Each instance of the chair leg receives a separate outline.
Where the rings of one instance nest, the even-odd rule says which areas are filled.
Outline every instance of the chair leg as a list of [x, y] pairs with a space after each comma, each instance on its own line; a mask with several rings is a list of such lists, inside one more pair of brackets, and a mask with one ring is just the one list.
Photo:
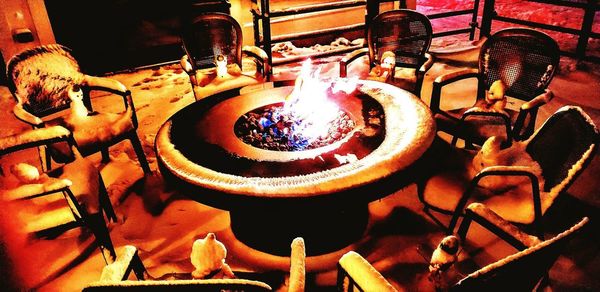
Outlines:
[[[103, 216], [102, 212], [98, 212], [94, 214], [88, 214], [84, 220], [86, 224], [90, 229], [94, 235], [97, 243], [106, 263], [113, 263], [116, 259], [116, 253], [111, 239], [110, 234]], [[107, 258], [106, 251], [108, 251], [109, 258]]]
[[117, 221], [117, 217], [116, 215], [109, 196], [104, 182], [101, 175], [99, 173], [99, 203], [101, 208], [107, 216], [108, 220], [116, 223]]
[[110, 159], [108, 147], [103, 147], [101, 150], [102, 159], [102, 163], [106, 163], [110, 162]]
[[136, 154], [138, 158], [138, 160], [145, 174], [151, 174], [151, 170], [149, 164], [147, 160], [140, 141], [135, 131], [133, 131], [130, 135], [129, 140], [130, 140]]
[[147, 278], [146, 276], [146, 272], [147, 272], [144, 265], [136, 251], [136, 253], [132, 259], [131, 265], [132, 269], [138, 280], [143, 280]]
[[38, 147], [40, 163], [41, 163], [42, 169], [43, 172], [47, 172], [51, 170], [52, 164], [52, 159], [50, 155], [50, 150], [45, 146], [41, 146], [39, 147]]

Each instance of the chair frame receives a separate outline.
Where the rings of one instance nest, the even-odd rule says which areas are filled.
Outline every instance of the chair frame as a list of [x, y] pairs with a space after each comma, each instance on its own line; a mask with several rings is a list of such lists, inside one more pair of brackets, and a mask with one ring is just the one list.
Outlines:
[[369, 62], [369, 69], [372, 69], [377, 63], [375, 52], [373, 45], [375, 36], [374, 37], [372, 28], [381, 22], [386, 18], [395, 16], [398, 14], [404, 14], [419, 18], [425, 26], [429, 37], [426, 45], [424, 46], [422, 54], [417, 56], [411, 55], [408, 57], [413, 57], [418, 59], [417, 65], [402, 63], [396, 64], [396, 67], [414, 68], [417, 79], [413, 93], [420, 97], [420, 94], [425, 73], [430, 69], [434, 61], [433, 56], [427, 53], [431, 44], [433, 32], [431, 23], [427, 16], [413, 10], [407, 9], [398, 9], [394, 10], [390, 10], [379, 14], [369, 23], [369, 27], [367, 30], [367, 41], [368, 47], [356, 50], [348, 54], [341, 59], [339, 63], [340, 77], [347, 77], [347, 73], [348, 65], [357, 59], [368, 54]]
[[[272, 291], [271, 287], [265, 283], [258, 281], [242, 279], [203, 279], [181, 280], [165, 281], [167, 280], [146, 280], [147, 272], [135, 246], [127, 245], [123, 254], [117, 258], [115, 262], [103, 268], [108, 269], [112, 265], [116, 265], [118, 271], [104, 275], [99, 281], [93, 282], [84, 287], [83, 291], [115, 291], [123, 290], [127, 291], [148, 290], [152, 290], [163, 291], [164, 289], [173, 290], [196, 290], [221, 291], [224, 289], [231, 289], [245, 291]], [[128, 280], [131, 272], [133, 272], [137, 280]]]
[[[135, 246], [127, 245], [123, 253], [114, 262], [103, 269], [112, 269], [110, 273], [103, 273], [101, 279], [86, 286], [82, 291], [112, 291], [116, 289], [127, 290], [159, 290], [167, 288], [178, 290], [191, 290], [196, 289], [214, 291], [222, 291], [222, 289], [240, 291], [271, 291], [272, 289], [269, 285], [261, 281], [242, 279], [208, 279], [174, 280], [170, 281], [160, 280], [145, 280], [148, 274]], [[293, 239], [291, 244], [289, 286], [289, 292], [299, 292], [305, 290], [305, 261], [306, 255], [304, 239], [300, 237]], [[133, 272], [138, 281], [128, 280], [131, 272]]]
[[[559, 256], [561, 251], [570, 239], [581, 232], [589, 222], [589, 218], [585, 217], [570, 228], [550, 239], [544, 241], [537, 237], [527, 234], [505, 220], [481, 203], [473, 203], [467, 208], [465, 218], [462, 222], [457, 235], [463, 243], [466, 242], [468, 231], [473, 221], [495, 234], [515, 248], [518, 252], [479, 269], [465, 276], [459, 281], [449, 288], [450, 291], [482, 291], [491, 288], [486, 281], [494, 279], [494, 273], [508, 271], [515, 262], [525, 258], [547, 250], [546, 248], [556, 248], [541, 265], [541, 269], [533, 270], [534, 274], [518, 284], [534, 286], [532, 291], [537, 291], [542, 286], [547, 284], [548, 271]], [[360, 291], [396, 291], [394, 287], [365, 259], [353, 250], [343, 256], [338, 262], [337, 291], [352, 291], [356, 288]], [[348, 290], [344, 289], [344, 279], [349, 279]], [[521, 291], [526, 287], [509, 287]], [[503, 281], [505, 285], [510, 286], [515, 283]], [[531, 287], [527, 287], [527, 291], [531, 291]]]
[[[490, 166], [481, 170], [470, 182], [467, 188], [463, 193], [454, 211], [449, 211], [432, 205], [426, 202], [424, 195], [424, 181], [419, 182], [418, 193], [419, 200], [424, 204], [424, 211], [428, 215], [439, 225], [446, 229], [447, 233], [452, 234], [457, 225], [460, 217], [464, 217], [464, 210], [469, 200], [477, 188], [479, 183], [483, 178], [491, 176], [517, 176], [527, 178], [531, 187], [531, 192], [534, 209], [534, 219], [531, 225], [540, 237], [543, 233], [542, 219], [543, 213], [541, 203], [541, 192], [538, 178], [534, 171], [530, 167], [524, 166]], [[585, 114], [581, 108], [574, 106], [564, 106], [551, 116], [546, 121], [526, 142], [528, 144], [536, 141], [546, 130], [546, 128], [560, 121], [561, 116], [569, 112], [578, 112], [582, 119], [586, 120], [594, 130], [595, 134], [591, 141], [589, 154], [585, 153], [577, 162], [581, 167], [569, 177], [567, 182], [560, 185], [559, 193], [567, 189], [572, 184], [591, 161], [597, 152], [600, 145], [600, 133], [587, 114]], [[431, 210], [452, 216], [447, 227], [429, 211]]]
[[[13, 199], [18, 200], [26, 200], [53, 194], [61, 193], [64, 197], [74, 218], [74, 221], [48, 229], [39, 231], [34, 234], [39, 237], [50, 237], [58, 232], [82, 226], [86, 227], [92, 231], [102, 255], [107, 263], [112, 261], [117, 257], [105, 222], [103, 213], [106, 215], [109, 221], [116, 222], [117, 218], [109, 198], [105, 185], [99, 172], [98, 171], [99, 184], [98, 195], [100, 211], [95, 214], [89, 214], [86, 210], [79, 202], [73, 193], [70, 188], [70, 183], [63, 182], [55, 187], [51, 189], [41, 193], [29, 195], [24, 195]], [[0, 157], [14, 152], [61, 142], [66, 142], [70, 147], [74, 159], [84, 159], [81, 155], [76, 147], [75, 141], [70, 131], [60, 126], [55, 126], [33, 130], [7, 137], [0, 138]], [[105, 250], [108, 250], [110, 259], [106, 259]]]
[[[182, 38], [182, 48], [185, 53], [180, 60], [180, 64], [182, 68], [188, 75], [193, 86], [198, 86], [198, 82], [195, 75], [196, 71], [204, 68], [197, 68], [196, 64], [193, 60], [193, 56], [186, 47], [186, 39], [185, 35], [188, 35], [190, 31], [194, 30], [197, 24], [200, 23], [210, 22], [216, 20], [229, 22], [231, 24], [237, 35], [239, 44], [236, 48], [236, 63], [241, 70], [242, 66], [242, 60], [244, 55], [253, 58], [257, 64], [257, 69], [263, 77], [264, 81], [270, 81], [270, 66], [266, 52], [258, 47], [249, 45], [243, 46], [243, 36], [240, 24], [231, 16], [227, 14], [219, 12], [211, 12], [209, 13], [202, 13], [195, 17], [185, 29]], [[194, 96], [196, 100], [203, 98], [196, 95], [194, 90]]]
[[[520, 34], [526, 34], [537, 38], [545, 42], [551, 55], [551, 62], [553, 67], [544, 83], [535, 96], [526, 96], [517, 94], [509, 96], [525, 101], [520, 107], [514, 126], [509, 117], [504, 114], [497, 112], [469, 111], [465, 112], [461, 118], [456, 121], [454, 117], [448, 116], [457, 123], [455, 133], [447, 132], [453, 136], [452, 144], [455, 144], [459, 137], [465, 140], [465, 144], [475, 143], [480, 145], [485, 141], [477, 137], [467, 137], [462, 131], [466, 120], [474, 116], [487, 116], [501, 119], [506, 127], [507, 141], [518, 140], [524, 140], [534, 133], [535, 125], [535, 120], [537, 116], [538, 109], [553, 98], [553, 93], [547, 88], [553, 78], [559, 63], [560, 57], [560, 51], [557, 43], [551, 37], [544, 33], [533, 29], [525, 28], [509, 28], [498, 31], [488, 38], [481, 48], [479, 56], [478, 69], [465, 69], [449, 73], [439, 76], [434, 80], [430, 104], [433, 115], [446, 113], [440, 108], [442, 92], [442, 88], [447, 85], [462, 80], [473, 78], [477, 78], [477, 90], [476, 99], [481, 100], [485, 98], [486, 87], [485, 84], [485, 61], [487, 49], [495, 42], [507, 35]], [[528, 115], [530, 116], [530, 122], [525, 126], [525, 122]], [[443, 129], [445, 132], [450, 130]]]
[[[501, 217], [483, 204], [479, 203], [472, 203], [465, 209], [465, 217], [461, 223], [457, 235], [461, 238], [462, 242], [466, 242], [468, 231], [472, 222], [476, 222], [481, 226], [493, 233], [506, 242], [515, 248], [518, 252], [496, 262], [490, 264], [466, 276], [452, 287], [451, 291], [460, 291], [465, 290], [470, 291], [474, 288], [467, 285], [488, 285], [481, 283], [477, 283], [477, 281], [485, 281], [489, 274], [504, 268], [508, 265], [520, 259], [539, 251], [548, 246], [560, 244], [565, 245], [571, 237], [579, 233], [589, 222], [589, 218], [585, 217], [568, 229], [548, 240], [544, 240], [540, 237], [532, 236], [524, 232]], [[546, 272], [539, 274], [536, 283], [533, 288], [536, 291], [543, 286], [547, 284], [548, 276], [548, 271], [552, 266], [559, 254], [556, 254], [554, 258], [546, 263]]]
[[[98, 149], [82, 154], [87, 156], [100, 151], [102, 155], [102, 162], [109, 162], [109, 155], [108, 148], [126, 139], [130, 140], [139, 162], [145, 174], [151, 173], [150, 167], [137, 134], [138, 123], [134, 104], [131, 92], [121, 83], [116, 80], [108, 78], [92, 76], [83, 74], [83, 84], [73, 84], [80, 87], [83, 91], [83, 101], [85, 106], [90, 113], [94, 112], [90, 95], [90, 91], [105, 91], [122, 97], [125, 111], [131, 110], [131, 120], [133, 129], [117, 137], [106, 145], [99, 145]], [[46, 126], [42, 118], [62, 111], [69, 107], [68, 103], [61, 106], [48, 109], [39, 113], [34, 114], [28, 111], [24, 107], [24, 98], [18, 95], [15, 83], [15, 71], [18, 65], [34, 55], [59, 53], [71, 58], [75, 63], [76, 61], [71, 54], [71, 50], [63, 45], [53, 44], [40, 46], [26, 50], [12, 57], [9, 61], [7, 67], [7, 73], [9, 81], [8, 86], [17, 103], [13, 109], [13, 114], [20, 120], [30, 125], [35, 129], [42, 128]], [[47, 148], [39, 148], [40, 159], [45, 170], [51, 169], [51, 155]]]

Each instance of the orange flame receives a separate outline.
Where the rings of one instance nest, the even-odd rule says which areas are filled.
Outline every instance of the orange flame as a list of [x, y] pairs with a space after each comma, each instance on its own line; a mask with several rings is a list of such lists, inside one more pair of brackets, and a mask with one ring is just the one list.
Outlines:
[[322, 81], [320, 77], [320, 68], [313, 71], [311, 67], [311, 60], [307, 59], [303, 64], [300, 74], [297, 78], [292, 92], [286, 97], [283, 112], [294, 116], [302, 121], [300, 127], [303, 136], [309, 139], [316, 139], [327, 134], [329, 128], [329, 124], [334, 121], [340, 113], [339, 107], [329, 99], [327, 93], [330, 83]]

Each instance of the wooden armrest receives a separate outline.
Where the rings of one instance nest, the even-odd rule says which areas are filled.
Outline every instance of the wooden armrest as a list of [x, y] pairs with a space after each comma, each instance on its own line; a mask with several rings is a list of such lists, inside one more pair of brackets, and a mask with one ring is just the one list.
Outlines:
[[247, 55], [252, 57], [258, 61], [262, 67], [261, 69], [263, 76], [263, 77], [267, 77], [270, 73], [270, 65], [268, 60], [268, 56], [264, 50], [258, 47], [254, 46], [247, 45], [242, 47], [242, 52]]
[[72, 185], [71, 181], [67, 179], [55, 179], [57, 180], [52, 180], [42, 183], [25, 184], [13, 189], [5, 190], [1, 192], [2, 199], [7, 200], [24, 200], [44, 196], [50, 194], [56, 193], [64, 190]]
[[180, 59], [180, 65], [181, 67], [187, 74], [191, 76], [194, 74], [194, 70], [190, 62], [189, 63], [189, 59], [188, 55], [183, 55]]
[[305, 258], [306, 256], [304, 239], [299, 237], [294, 239], [291, 245], [290, 272], [288, 292], [300, 292], [304, 291], [305, 285]]
[[198, 280], [159, 280], [155, 281], [151, 280], [137, 281], [128, 280], [115, 282], [109, 281], [99, 281], [91, 283], [84, 288], [83, 291], [118, 291], [130, 289], [137, 291], [146, 289], [153, 291], [170, 291], [174, 290], [181, 291], [253, 291], [272, 291], [272, 289], [268, 284], [259, 281], [242, 279], [202, 279]]
[[13, 135], [0, 138], [0, 155], [1, 155], [15, 151], [49, 144], [61, 141], [66, 141], [71, 142], [71, 132], [67, 129], [61, 126], [53, 126], [51, 127], [29, 130]]
[[133, 112], [132, 116], [132, 120], [134, 127], [137, 127], [137, 118], [135, 114], [135, 109], [132, 98], [131, 93], [122, 83], [114, 79], [104, 77], [100, 77], [85, 75], [85, 79], [84, 82], [87, 87], [92, 90], [100, 90], [110, 92], [122, 96], [124, 104], [125, 110], [131, 109]]
[[534, 173], [533, 169], [528, 166], [522, 166], [512, 165], [510, 166], [499, 165], [495, 166], [490, 166], [485, 168], [479, 172], [476, 176], [476, 178], [480, 176], [493, 175], [521, 175], [532, 176], [537, 179], [537, 177]]
[[426, 60], [422, 66], [420, 67], [419, 72], [422, 74], [426, 73], [432, 66], [434, 62], [434, 58], [431, 54], [427, 53], [425, 53]]
[[479, 220], [484, 220], [488, 223], [494, 226], [522, 244], [526, 247], [530, 247], [538, 244], [542, 241], [538, 237], [528, 234], [524, 232], [517, 227], [501, 217], [492, 210], [483, 204], [479, 203], [472, 203], [466, 208], [479, 218], [475, 219], [475, 221], [482, 222]]
[[463, 79], [477, 77], [479, 74], [479, 69], [468, 68], [466, 69], [460, 70], [453, 72], [452, 72], [438, 76], [434, 81], [434, 83], [443, 84], [443, 85], [457, 81]]
[[38, 117], [26, 111], [21, 103], [17, 103], [13, 108], [13, 115], [20, 120], [33, 126], [39, 127], [43, 125], [44, 122]]
[[450, 83], [455, 82], [459, 80], [470, 78], [478, 78], [480, 77], [478, 69], [467, 68], [467, 69], [460, 70], [439, 76], [434, 80], [433, 85], [431, 98], [430, 105], [430, 109], [435, 113], [440, 112], [440, 104], [442, 87]]
[[85, 75], [84, 80], [84, 85], [88, 86], [90, 89], [97, 90], [102, 90], [111, 92], [120, 95], [125, 95], [128, 91], [126, 87], [120, 82], [114, 79], [110, 78]]
[[350, 251], [342, 256], [339, 261], [339, 267], [343, 269], [352, 280], [360, 287], [362, 291], [397, 291], [373, 266], [359, 254], [353, 251]]
[[541, 209], [541, 202], [538, 178], [532, 168], [527, 166], [504, 166], [490, 166], [485, 168], [475, 175], [469, 184], [466, 190], [463, 194], [458, 203], [452, 218], [449, 224], [449, 230], [454, 230], [458, 222], [458, 220], [466, 206], [469, 199], [479, 185], [479, 182], [484, 178], [488, 176], [502, 175], [515, 176], [524, 176], [529, 178], [532, 190], [532, 198], [534, 206], [534, 225], [538, 226], [542, 214]]
[[547, 103], [551, 100], [553, 99], [554, 95], [552, 91], [546, 88], [545, 92], [537, 96], [531, 100], [521, 105], [520, 109], [523, 110], [531, 110], [535, 108], [537, 108]]
[[364, 55], [368, 54], [369, 51], [368, 48], [363, 48], [355, 50], [354, 51], [346, 55], [339, 61], [340, 67], [340, 77], [347, 77], [347, 68], [348, 64], [352, 62], [358, 58]]

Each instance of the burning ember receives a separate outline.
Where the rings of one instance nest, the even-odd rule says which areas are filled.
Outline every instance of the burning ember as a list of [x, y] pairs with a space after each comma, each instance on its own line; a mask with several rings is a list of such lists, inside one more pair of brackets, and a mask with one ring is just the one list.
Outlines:
[[[328, 97], [328, 93], [331, 83], [319, 80], [320, 69], [310, 72], [310, 59], [304, 62], [300, 76], [296, 80], [294, 88], [283, 104], [274, 104], [259, 108], [245, 114], [236, 123], [234, 129], [236, 136], [246, 143], [259, 148], [281, 151], [298, 151], [322, 147], [342, 139], [355, 128], [355, 123], [348, 114], [339, 109], [338, 105], [331, 101]], [[345, 91], [353, 90], [355, 86], [343, 85]], [[340, 85], [334, 85], [334, 90], [340, 89]]]

